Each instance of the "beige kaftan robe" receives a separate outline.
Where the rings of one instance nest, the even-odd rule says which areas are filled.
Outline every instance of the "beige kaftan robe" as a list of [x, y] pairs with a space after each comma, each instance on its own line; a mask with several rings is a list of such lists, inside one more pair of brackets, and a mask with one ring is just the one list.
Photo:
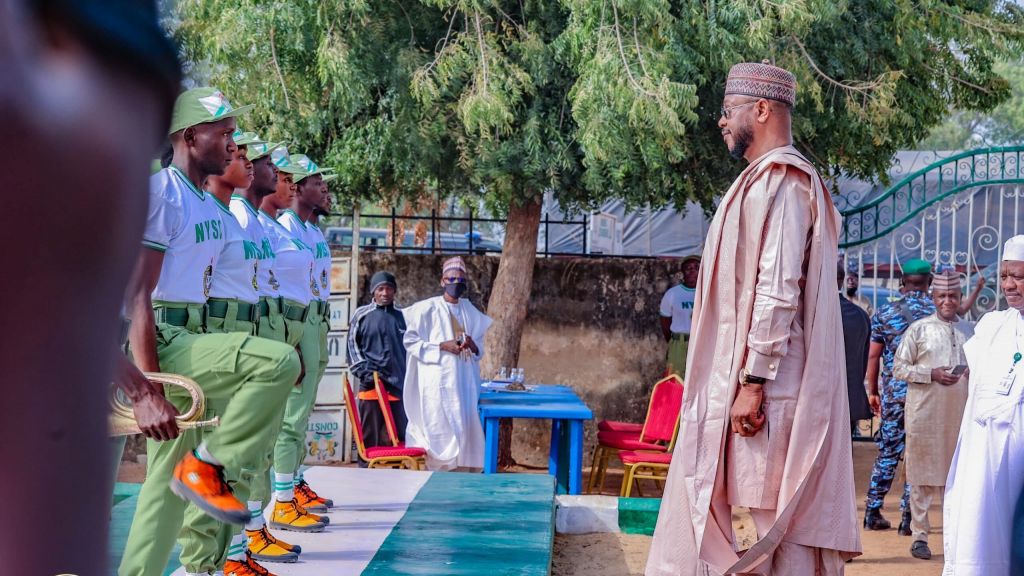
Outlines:
[[[854, 489], [840, 309], [835, 284], [839, 219], [828, 192], [811, 164], [791, 146], [773, 150], [750, 164], [725, 195], [712, 222], [703, 256], [696, 297], [680, 429], [646, 572], [650, 576], [681, 576], [736, 573], [787, 574], [842, 573], [843, 559], [858, 555], [861, 549]], [[731, 433], [729, 414], [743, 367], [770, 380], [764, 387], [767, 424], [756, 436], [747, 439]], [[730, 507], [738, 505], [752, 507], [760, 540], [741, 556], [735, 549]]]
[[966, 365], [967, 361], [962, 345], [973, 335], [973, 325], [968, 321], [946, 322], [934, 314], [911, 324], [905, 333], [894, 358], [894, 377], [909, 382], [905, 407], [906, 449], [905, 453], [907, 482], [914, 486], [944, 486], [955, 449], [968, 393], [966, 377], [950, 387], [931, 382], [931, 370], [936, 368]]

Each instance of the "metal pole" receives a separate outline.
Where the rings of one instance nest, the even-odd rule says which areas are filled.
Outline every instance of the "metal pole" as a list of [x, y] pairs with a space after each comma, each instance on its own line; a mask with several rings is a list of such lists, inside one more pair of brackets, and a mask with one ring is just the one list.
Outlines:
[[544, 247], [545, 257], [548, 257], [550, 252], [549, 243], [549, 215], [545, 213], [544, 218]]
[[357, 199], [353, 205], [352, 239], [352, 254], [350, 274], [350, 286], [352, 297], [354, 304], [358, 305], [359, 289], [359, 264], [360, 242], [360, 204]]
[[473, 234], [474, 230], [473, 221], [473, 211], [471, 207], [469, 210], [469, 234], [468, 238], [469, 240], [468, 245], [470, 253], [473, 253], [473, 244], [474, 238]]

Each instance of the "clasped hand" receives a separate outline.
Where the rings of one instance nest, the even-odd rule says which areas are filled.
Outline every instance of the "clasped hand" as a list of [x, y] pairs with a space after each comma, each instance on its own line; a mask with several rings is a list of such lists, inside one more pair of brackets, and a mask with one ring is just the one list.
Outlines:
[[762, 407], [763, 399], [763, 389], [761, 384], [741, 384], [730, 411], [731, 427], [733, 432], [743, 437], [754, 437], [763, 427], [766, 420]]

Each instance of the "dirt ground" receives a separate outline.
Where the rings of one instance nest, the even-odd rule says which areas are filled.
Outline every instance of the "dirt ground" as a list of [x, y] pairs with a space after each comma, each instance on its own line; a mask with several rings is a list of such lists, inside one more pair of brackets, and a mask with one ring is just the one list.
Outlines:
[[[607, 534], [557, 535], [555, 539], [552, 576], [627, 576], [642, 575], [651, 540], [647, 535]], [[942, 570], [941, 502], [934, 502], [930, 514], [932, 533], [929, 544], [934, 556], [929, 562], [916, 559], [909, 555], [911, 538], [898, 535], [895, 528], [899, 521], [898, 504], [899, 494], [895, 488], [887, 499], [885, 516], [894, 524], [892, 529], [880, 532], [862, 532], [863, 555], [847, 565], [846, 575], [851, 576], [939, 576]], [[874, 443], [854, 443], [854, 458], [859, 516], [863, 518], [863, 500], [876, 451]], [[748, 546], [753, 538], [751, 527], [742, 514], [737, 514], [733, 520], [742, 541]], [[604, 493], [611, 493], [619, 487], [618, 477], [609, 476]], [[644, 495], [651, 495], [648, 487]]]

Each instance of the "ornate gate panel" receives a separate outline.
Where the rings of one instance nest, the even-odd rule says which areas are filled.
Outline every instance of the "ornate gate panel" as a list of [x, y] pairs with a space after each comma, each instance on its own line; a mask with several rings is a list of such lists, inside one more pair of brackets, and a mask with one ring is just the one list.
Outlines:
[[842, 211], [843, 221], [840, 242], [848, 270], [857, 270], [864, 281], [862, 292], [873, 300], [876, 308], [898, 292], [901, 261], [911, 258], [921, 258], [931, 262], [938, 268], [954, 268], [961, 276], [969, 294], [981, 275], [985, 280], [985, 285], [970, 314], [976, 319], [983, 312], [995, 309], [1002, 302], [998, 279], [1003, 241], [1024, 231], [1024, 198], [1024, 174], [1021, 167], [1024, 146], [971, 150], [940, 159], [908, 175], [884, 192], [865, 199], [852, 199], [860, 205]]

